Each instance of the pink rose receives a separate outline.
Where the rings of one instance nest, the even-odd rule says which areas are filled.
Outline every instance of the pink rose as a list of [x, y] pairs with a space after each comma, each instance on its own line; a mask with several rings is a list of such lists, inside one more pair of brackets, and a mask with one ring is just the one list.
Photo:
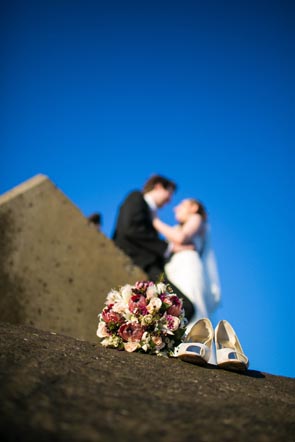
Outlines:
[[138, 342], [132, 342], [130, 341], [123, 344], [124, 345], [124, 349], [128, 352], [133, 352], [137, 349], [139, 345]]
[[152, 336], [152, 340], [155, 345], [156, 345], [156, 349], [159, 350], [160, 350], [165, 347], [165, 344], [162, 339], [161, 336]]
[[144, 329], [140, 324], [136, 323], [126, 323], [122, 325], [121, 325], [118, 331], [118, 333], [122, 338], [125, 341], [130, 342], [128, 341], [134, 342], [138, 342], [140, 341], [145, 330]]
[[170, 296], [166, 294], [162, 294], [161, 296], [160, 294], [160, 298], [165, 305], [166, 303], [166, 306], [172, 306], [173, 304], [172, 299], [171, 301], [171, 296]]
[[100, 322], [98, 325], [97, 333], [96, 333], [99, 338], [102, 338], [110, 336], [109, 330], [104, 322]]
[[152, 314], [160, 310], [161, 306], [162, 306], [162, 302], [160, 298], [154, 298], [156, 297], [152, 298], [151, 299], [147, 307], [147, 311]]
[[167, 311], [168, 314], [174, 316], [179, 317], [182, 311], [182, 301], [175, 295], [174, 295], [170, 297], [172, 304]]
[[142, 295], [136, 294], [132, 296], [129, 302], [129, 309], [131, 312], [136, 314], [137, 313], [145, 314], [147, 313], [146, 304], [146, 298]]
[[180, 322], [179, 318], [171, 315], [167, 315], [166, 317], [167, 325], [168, 330], [172, 331], [176, 331], [179, 328]]
[[121, 323], [125, 320], [124, 319], [121, 314], [112, 310], [113, 304], [110, 304], [110, 305], [104, 308], [102, 312], [102, 318], [107, 324], [112, 322], [115, 323]]

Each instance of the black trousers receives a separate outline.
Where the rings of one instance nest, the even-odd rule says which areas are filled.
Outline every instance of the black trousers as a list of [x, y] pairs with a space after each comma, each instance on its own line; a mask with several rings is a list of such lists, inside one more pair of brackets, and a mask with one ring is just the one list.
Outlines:
[[163, 271], [163, 270], [156, 266], [151, 266], [143, 270], [148, 274], [150, 280], [154, 282], [159, 282], [160, 278], [165, 284], [169, 284], [173, 290], [176, 295], [183, 300], [183, 305], [185, 313], [185, 315], [188, 321], [190, 321], [194, 315], [195, 313], [195, 307], [191, 301], [172, 283], [168, 279]]

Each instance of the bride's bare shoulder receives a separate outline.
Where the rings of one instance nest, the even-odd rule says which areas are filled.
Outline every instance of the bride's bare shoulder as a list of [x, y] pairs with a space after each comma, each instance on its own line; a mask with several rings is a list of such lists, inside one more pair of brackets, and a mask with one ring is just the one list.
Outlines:
[[202, 217], [198, 214], [192, 214], [183, 226], [183, 231], [187, 234], [191, 236], [192, 236], [198, 232], [202, 225]]
[[188, 219], [185, 224], [193, 226], [194, 225], [198, 226], [202, 224], [202, 218], [200, 214], [196, 213], [193, 214], [192, 213]]

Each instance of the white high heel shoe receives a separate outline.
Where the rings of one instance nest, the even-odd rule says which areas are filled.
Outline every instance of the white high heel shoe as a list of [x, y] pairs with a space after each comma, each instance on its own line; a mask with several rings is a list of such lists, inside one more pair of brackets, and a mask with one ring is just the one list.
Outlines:
[[197, 321], [192, 328], [184, 340], [178, 347], [176, 357], [178, 357], [184, 361], [192, 363], [198, 365], [206, 365], [209, 361], [212, 349], [212, 344], [214, 336], [214, 333], [212, 325], [209, 319], [205, 318]]
[[221, 320], [215, 329], [216, 362], [219, 367], [224, 369], [236, 371], [245, 371], [249, 366], [249, 361], [247, 357], [244, 353], [238, 338], [234, 330], [230, 324], [225, 320]]

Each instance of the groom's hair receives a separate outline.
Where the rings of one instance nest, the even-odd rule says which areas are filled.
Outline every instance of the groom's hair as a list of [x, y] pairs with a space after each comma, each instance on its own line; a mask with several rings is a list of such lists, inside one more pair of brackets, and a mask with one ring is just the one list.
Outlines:
[[161, 184], [165, 189], [171, 189], [176, 192], [177, 187], [176, 183], [169, 179], [165, 177], [158, 175], [153, 175], [148, 179], [144, 185], [143, 190], [144, 194], [154, 189], [154, 188], [157, 184]]

